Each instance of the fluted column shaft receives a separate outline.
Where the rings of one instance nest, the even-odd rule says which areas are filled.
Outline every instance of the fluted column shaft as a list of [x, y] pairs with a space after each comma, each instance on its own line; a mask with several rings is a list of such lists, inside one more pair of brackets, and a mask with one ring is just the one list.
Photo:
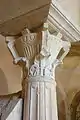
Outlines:
[[28, 81], [27, 85], [28, 83], [28, 87], [27, 102], [26, 100], [27, 104], [26, 102], [27, 105], [25, 106], [27, 110], [26, 113], [25, 117], [28, 117], [24, 120], [55, 120], [53, 119], [58, 120], [57, 109], [56, 91], [56, 85], [55, 81], [51, 80], [50, 79], [50, 78], [43, 76], [45, 77], [37, 76], [35, 77], [29, 77]]

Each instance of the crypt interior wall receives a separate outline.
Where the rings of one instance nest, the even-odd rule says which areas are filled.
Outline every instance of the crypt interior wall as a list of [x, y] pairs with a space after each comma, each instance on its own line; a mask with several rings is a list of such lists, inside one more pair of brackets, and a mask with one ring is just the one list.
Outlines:
[[[64, 61], [64, 64], [59, 67], [59, 65], [56, 70], [56, 74], [57, 88], [58, 88], [57, 92], [58, 96], [57, 94], [58, 100], [58, 104], [59, 110], [61, 113], [60, 115], [64, 116], [66, 115], [65, 119], [66, 118], [66, 120], [68, 119], [69, 120], [70, 120], [71, 114], [71, 105], [73, 100], [75, 96], [80, 90], [80, 57], [76, 56], [72, 57], [66, 57]], [[65, 106], [65, 113], [64, 111], [63, 102]], [[64, 120], [63, 118], [62, 120]]]

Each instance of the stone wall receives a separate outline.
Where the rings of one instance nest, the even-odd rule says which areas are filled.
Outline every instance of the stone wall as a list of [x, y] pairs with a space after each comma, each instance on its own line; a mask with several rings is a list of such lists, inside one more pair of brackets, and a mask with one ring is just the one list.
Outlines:
[[0, 37], [0, 95], [14, 93], [15, 92], [19, 92], [17, 91], [21, 90], [21, 82], [20, 77], [21, 75], [20, 76], [21, 71], [19, 66], [13, 65], [13, 60], [11, 55], [7, 48], [6, 44], [5, 43], [5, 38], [1, 36]]
[[58, 106], [60, 110], [60, 112], [64, 113], [62, 107], [63, 109], [63, 104], [62, 104], [64, 100], [65, 108], [65, 113], [68, 120], [70, 120], [70, 111], [71, 113], [70, 108], [75, 95], [80, 91], [80, 57], [76, 56], [73, 57], [66, 57], [64, 61], [63, 65], [57, 67], [56, 72], [56, 76], [58, 91], [57, 90], [58, 94]]

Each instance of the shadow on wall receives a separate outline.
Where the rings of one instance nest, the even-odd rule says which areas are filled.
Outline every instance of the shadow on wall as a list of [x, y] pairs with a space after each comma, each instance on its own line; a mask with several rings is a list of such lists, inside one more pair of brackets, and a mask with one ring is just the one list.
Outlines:
[[61, 120], [66, 120], [66, 108], [65, 105], [66, 107], [65, 101], [66, 103], [66, 99], [64, 95], [61, 90], [61, 87], [57, 86], [57, 98], [58, 112], [58, 119]]
[[58, 119], [61, 120], [66, 120], [66, 112], [64, 100], [62, 100], [58, 109]]
[[8, 88], [7, 79], [2, 69], [0, 67], [0, 95], [7, 94], [8, 92]]

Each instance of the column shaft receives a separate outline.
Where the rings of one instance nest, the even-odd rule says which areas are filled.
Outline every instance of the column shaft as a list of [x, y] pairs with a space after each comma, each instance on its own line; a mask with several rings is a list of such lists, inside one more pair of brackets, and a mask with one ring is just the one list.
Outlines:
[[49, 80], [45, 77], [37, 76], [39, 77], [35, 76], [37, 77], [30, 77], [28, 83], [28, 88], [27, 101], [25, 101], [27, 105], [26, 106], [26, 119], [24, 120], [55, 120], [53, 119], [58, 120], [57, 109], [56, 91], [56, 85], [55, 81], [51, 80], [51, 81]]

